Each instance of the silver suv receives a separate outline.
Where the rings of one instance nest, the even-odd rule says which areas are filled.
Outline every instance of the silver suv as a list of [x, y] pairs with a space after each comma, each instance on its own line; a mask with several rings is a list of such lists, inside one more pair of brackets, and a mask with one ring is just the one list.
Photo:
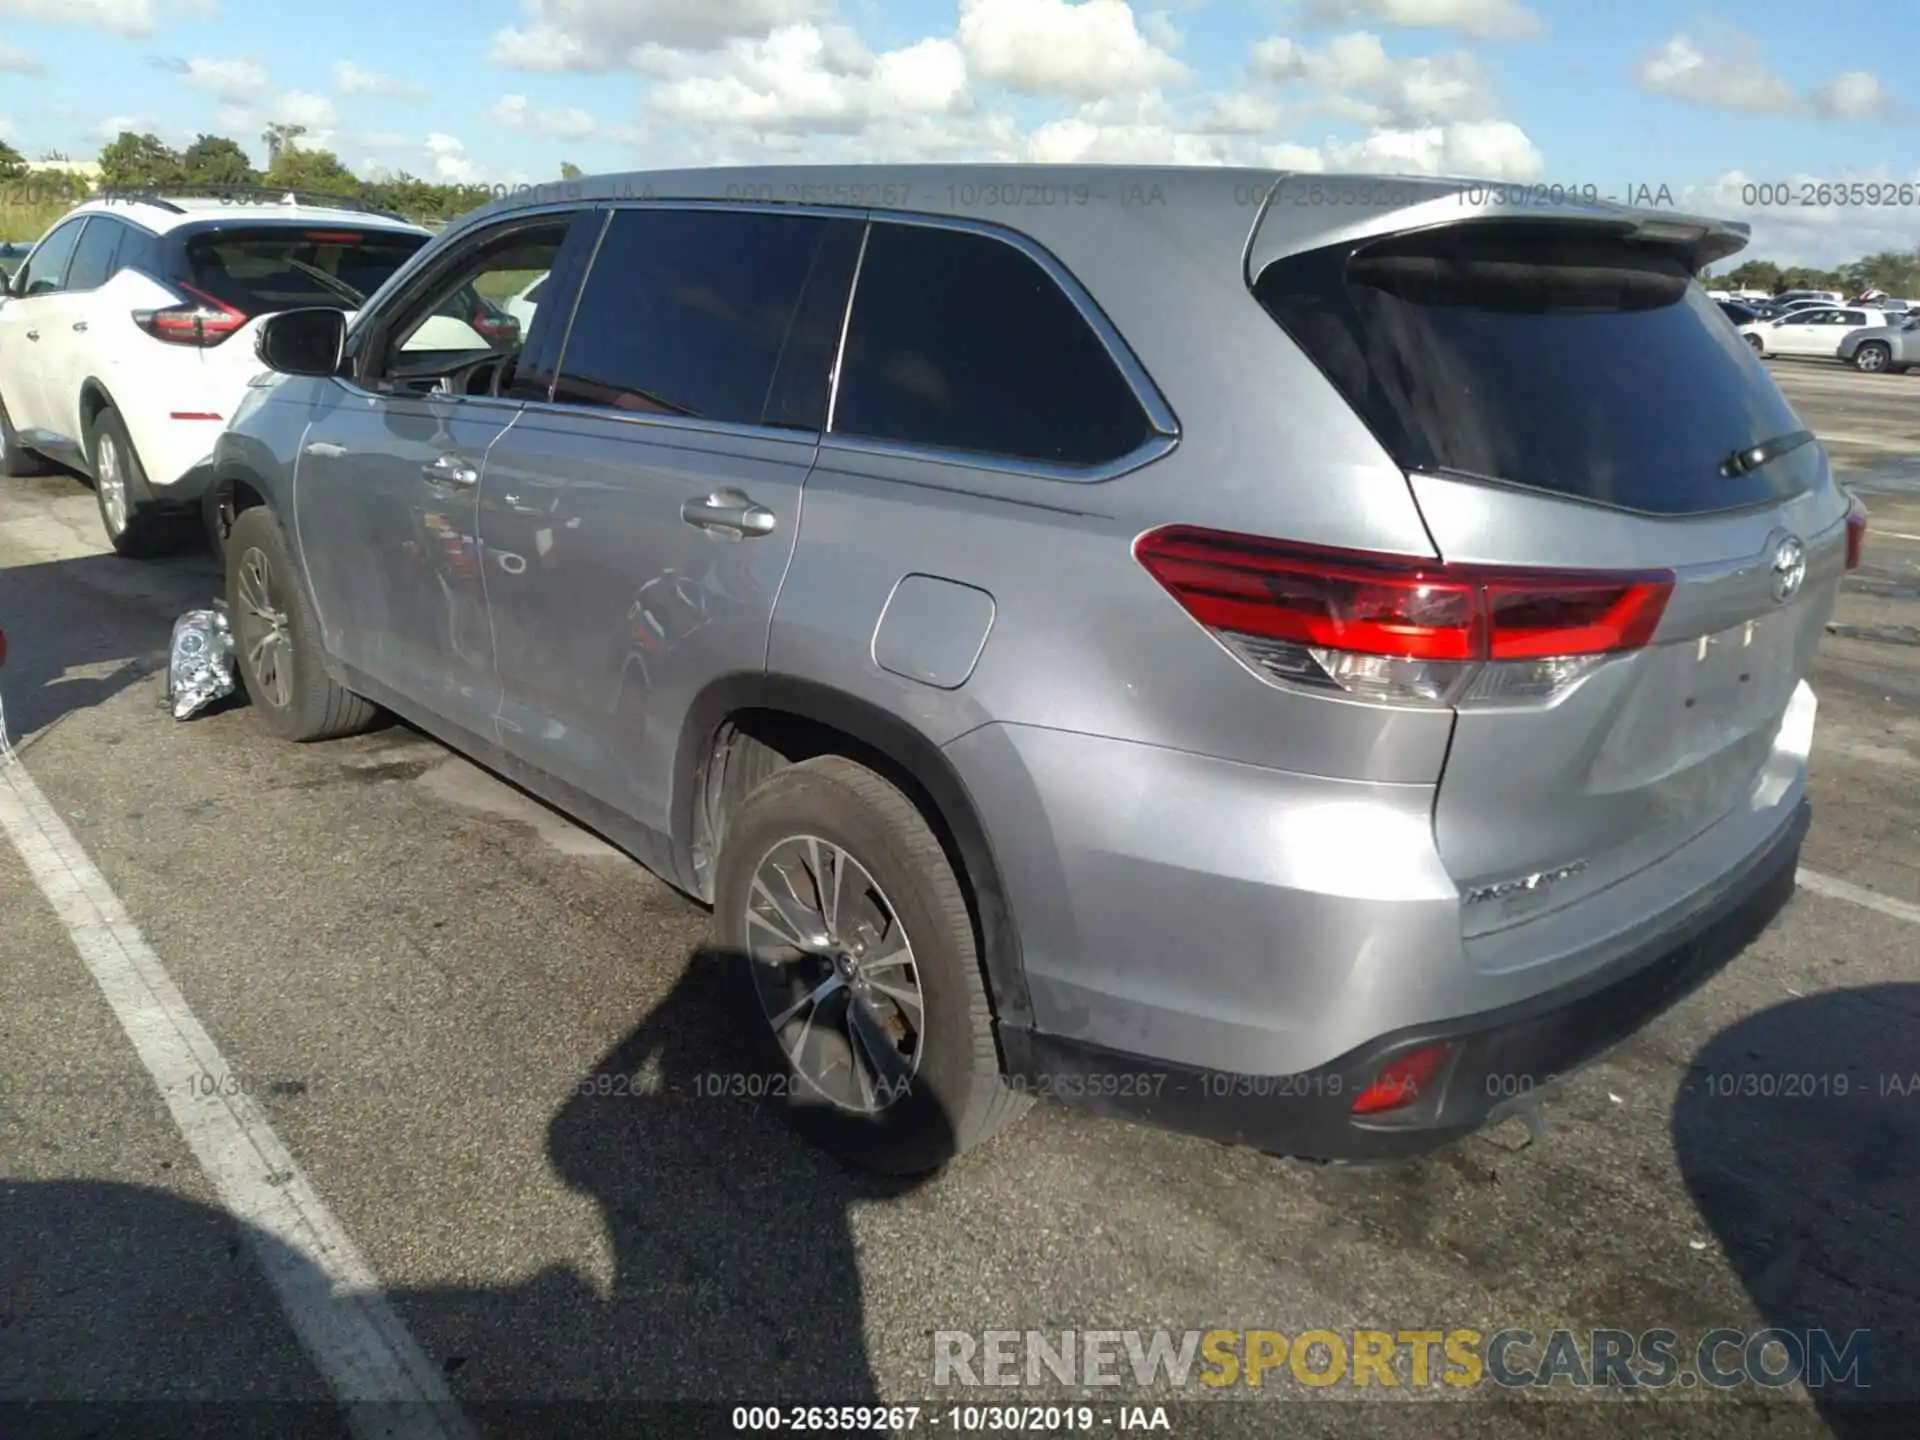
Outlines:
[[[1745, 243], [1744, 227], [1444, 181], [1229, 170], [942, 168], [710, 170], [618, 177], [475, 212], [424, 249], [348, 324], [336, 309], [281, 314], [261, 334], [265, 376], [218, 445], [218, 483], [243, 680], [266, 725], [296, 741], [343, 735], [388, 708], [552, 801], [705, 903], [779, 1104], [843, 1156], [890, 1171], [930, 1168], [996, 1131], [1036, 1093], [1307, 1158], [1391, 1158], [1481, 1127], [1642, 1026], [1735, 955], [1792, 893], [1815, 701], [1802, 678], [1864, 526], [1808, 432], [1692, 276]], [[455, 351], [412, 342], [455, 298], [528, 295], [530, 314]]]

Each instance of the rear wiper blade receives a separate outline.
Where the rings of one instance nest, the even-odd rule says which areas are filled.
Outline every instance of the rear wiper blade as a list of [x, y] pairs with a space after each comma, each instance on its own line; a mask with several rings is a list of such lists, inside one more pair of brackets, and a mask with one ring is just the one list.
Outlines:
[[318, 267], [300, 260], [289, 258], [286, 263], [294, 270], [314, 280], [341, 298], [358, 307], [365, 304], [366, 295], [355, 287]]
[[1773, 460], [1815, 441], [1816, 437], [1812, 431], [1803, 429], [1770, 439], [1734, 452], [1721, 462], [1720, 473], [1726, 477], [1733, 478], [1748, 474]]

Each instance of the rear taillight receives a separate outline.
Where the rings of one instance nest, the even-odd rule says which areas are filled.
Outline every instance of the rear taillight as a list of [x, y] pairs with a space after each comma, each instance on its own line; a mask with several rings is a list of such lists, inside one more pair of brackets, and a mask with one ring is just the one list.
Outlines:
[[212, 296], [185, 285], [176, 285], [190, 297], [186, 302], [172, 307], [135, 311], [132, 318], [141, 329], [158, 339], [172, 343], [205, 347], [218, 344], [244, 326], [248, 316]]
[[1858, 497], [1849, 495], [1850, 504], [1846, 519], [1846, 535], [1845, 568], [1849, 570], [1857, 569], [1862, 564], [1868, 524], [1868, 513]]
[[1452, 1045], [1441, 1043], [1410, 1051], [1385, 1065], [1373, 1081], [1353, 1102], [1349, 1112], [1355, 1115], [1374, 1115], [1409, 1107], [1430, 1089], [1451, 1054]]
[[1554, 698], [1611, 654], [1646, 646], [1658, 626], [1675, 581], [1671, 571], [1608, 573], [1479, 567], [1302, 546], [1188, 527], [1169, 527], [1144, 533], [1135, 543], [1136, 558], [1194, 618], [1265, 678], [1338, 690], [1365, 699], [1432, 705], [1522, 703]]

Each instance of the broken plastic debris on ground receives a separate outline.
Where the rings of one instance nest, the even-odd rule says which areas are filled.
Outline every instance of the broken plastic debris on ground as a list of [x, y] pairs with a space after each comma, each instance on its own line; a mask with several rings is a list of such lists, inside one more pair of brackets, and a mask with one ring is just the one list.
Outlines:
[[234, 692], [231, 633], [224, 600], [216, 600], [213, 608], [187, 612], [176, 621], [172, 633], [168, 679], [168, 703], [175, 720], [186, 719], [218, 699]]

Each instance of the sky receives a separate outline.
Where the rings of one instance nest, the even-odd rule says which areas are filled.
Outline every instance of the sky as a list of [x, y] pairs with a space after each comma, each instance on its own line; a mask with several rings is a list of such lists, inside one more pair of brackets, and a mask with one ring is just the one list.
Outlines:
[[1819, 266], [1920, 241], [1920, 7], [1870, 0], [1749, 0], [1717, 10], [1649, 0], [847, 0], [35, 0], [0, 0], [0, 136], [31, 158], [55, 151], [89, 159], [119, 130], [151, 131], [178, 145], [203, 132], [231, 135], [262, 162], [268, 122], [297, 123], [356, 170], [502, 185], [555, 178], [563, 160], [592, 173], [690, 164], [968, 159], [1256, 164], [1308, 169], [1466, 173], [1692, 208], [1753, 223], [1752, 257]]

